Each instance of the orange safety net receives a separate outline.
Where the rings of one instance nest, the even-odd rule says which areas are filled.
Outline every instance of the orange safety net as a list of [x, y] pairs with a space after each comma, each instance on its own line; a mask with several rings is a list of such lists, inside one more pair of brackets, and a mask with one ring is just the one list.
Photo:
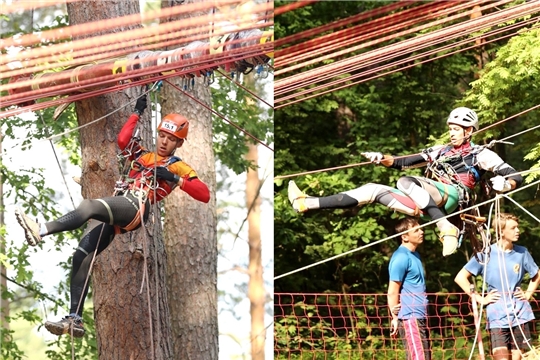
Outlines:
[[[388, 310], [386, 294], [333, 294], [278, 293], [274, 295], [274, 359], [366, 359], [381, 360], [406, 358], [402, 342], [399, 336], [390, 336], [390, 318]], [[476, 334], [472, 307], [468, 295], [461, 293], [428, 293], [428, 326], [430, 334], [432, 359], [468, 359], [472, 351], [474, 360], [478, 355], [478, 342], [473, 342]], [[482, 342], [486, 359], [491, 359], [489, 332], [486, 328], [485, 311], [483, 312], [481, 327]], [[530, 324], [531, 336], [533, 340], [532, 347], [537, 346], [540, 333], [540, 320], [533, 320]], [[530, 301], [536, 319], [540, 318], [540, 308], [538, 300], [534, 299]]]

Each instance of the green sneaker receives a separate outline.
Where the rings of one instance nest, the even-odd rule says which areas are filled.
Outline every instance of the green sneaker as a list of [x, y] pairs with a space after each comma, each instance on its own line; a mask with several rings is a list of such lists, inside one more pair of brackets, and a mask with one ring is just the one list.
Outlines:
[[441, 230], [439, 234], [439, 238], [443, 245], [443, 256], [445, 257], [451, 255], [457, 251], [458, 246], [459, 228], [454, 227], [443, 230]]
[[18, 222], [24, 230], [26, 240], [30, 246], [36, 246], [42, 239], [39, 232], [40, 228], [39, 224], [35, 221], [32, 220], [21, 211], [18, 207], [15, 211], [15, 215]]
[[295, 182], [291, 180], [288, 185], [288, 198], [292, 205], [294, 210], [299, 213], [305, 212], [309, 210], [305, 202], [306, 194], [299, 189]]
[[84, 336], [85, 332], [83, 325], [82, 318], [75, 314], [71, 314], [56, 322], [47, 321], [45, 324], [45, 328], [51, 333], [55, 335], [59, 335], [68, 334], [75, 338], [79, 338]]

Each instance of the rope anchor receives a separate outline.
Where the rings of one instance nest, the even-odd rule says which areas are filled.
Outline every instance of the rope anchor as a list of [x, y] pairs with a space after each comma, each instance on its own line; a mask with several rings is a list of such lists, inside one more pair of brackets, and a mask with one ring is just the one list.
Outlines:
[[204, 83], [207, 87], [214, 83], [215, 80], [214, 73], [213, 71], [207, 71], [205, 75], [204, 76]]
[[264, 79], [268, 78], [269, 72], [269, 68], [268, 64], [262, 64], [257, 66], [256, 71], [255, 78]]
[[182, 89], [185, 91], [193, 91], [195, 86], [195, 81], [194, 77], [186, 77], [182, 78]]

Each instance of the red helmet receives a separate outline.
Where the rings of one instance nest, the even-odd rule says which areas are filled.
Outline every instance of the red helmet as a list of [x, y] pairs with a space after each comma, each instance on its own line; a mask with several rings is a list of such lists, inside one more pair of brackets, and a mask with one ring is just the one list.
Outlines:
[[180, 139], [186, 139], [188, 134], [189, 125], [189, 121], [185, 117], [181, 115], [172, 113], [165, 116], [159, 125], [157, 130], [166, 132]]

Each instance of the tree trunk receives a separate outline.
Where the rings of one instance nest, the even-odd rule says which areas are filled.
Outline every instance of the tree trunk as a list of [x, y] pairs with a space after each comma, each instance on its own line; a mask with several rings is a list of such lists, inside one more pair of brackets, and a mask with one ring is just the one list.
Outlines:
[[[480, 72], [483, 68], [484, 64], [488, 62], [488, 54], [484, 50], [483, 44], [485, 43], [485, 38], [480, 37], [475, 40], [475, 45], [479, 46], [477, 47], [474, 55], [476, 59], [478, 68], [477, 71], [474, 71], [474, 76], [477, 80], [480, 76]], [[478, 5], [473, 7], [473, 11], [470, 16], [470, 19], [473, 20], [481, 17], [482, 15], [481, 7]]]
[[[9, 300], [1, 296], [7, 289], [7, 281], [6, 277], [7, 275], [6, 268], [4, 267], [2, 262], [0, 262], [0, 341], [3, 341], [3, 329], [9, 329], [9, 322], [5, 320], [9, 317]], [[4, 206], [3, 179], [0, 173], [0, 228], [3, 228], [5, 224], [4, 221]], [[4, 233], [0, 233], [0, 254], [6, 254], [6, 247], [5, 238], [3, 234]], [[2, 153], [2, 147], [3, 135], [0, 129], [0, 153]]]
[[[249, 276], [248, 295], [250, 302], [251, 328], [251, 360], [265, 360], [264, 348], [266, 331], [264, 323], [265, 307], [265, 293], [263, 276], [262, 255], [262, 247], [260, 229], [260, 204], [261, 206], [260, 189], [261, 183], [259, 179], [257, 170], [249, 169], [247, 173], [246, 186], [246, 209], [248, 209], [248, 229], [249, 259], [248, 272]], [[246, 159], [256, 164], [258, 163], [258, 152], [257, 145], [249, 143]]]
[[[217, 279], [217, 223], [215, 195], [216, 191], [215, 166], [214, 162], [211, 112], [172, 86], [165, 85], [162, 90], [162, 116], [171, 113], [178, 113], [187, 117], [191, 123], [186, 143], [175, 153], [195, 169], [200, 179], [208, 185], [212, 198], [207, 205], [194, 200], [180, 190], [175, 191], [165, 199], [164, 241], [168, 259], [167, 276], [175, 359], [191, 360], [195, 359], [208, 360], [218, 359]], [[190, 95], [211, 107], [210, 89], [202, 83], [201, 79], [197, 77], [194, 89], [189, 91]], [[172, 82], [182, 89], [180, 78], [174, 78]], [[168, 1], [163, 1], [162, 7], [170, 6]], [[169, 21], [178, 20], [172, 17]], [[190, 14], [196, 16], [201, 14]]]
[[[115, 360], [138, 359], [171, 359], [170, 328], [165, 281], [165, 256], [159, 227], [154, 231], [150, 221], [146, 224], [148, 232], [142, 229], [115, 238], [111, 245], [97, 257], [93, 269], [94, 306], [99, 359]], [[82, 157], [82, 174], [81, 178], [82, 194], [84, 198], [98, 198], [112, 195], [115, 182], [119, 177], [116, 138], [119, 131], [133, 110], [134, 106], [128, 106], [98, 122], [80, 130]], [[139, 12], [139, 2], [126, 0], [120, 1], [89, 1], [68, 3], [68, 12], [71, 25], [92, 21], [107, 19]], [[79, 125], [88, 123], [118, 109], [118, 106], [136, 98], [141, 90], [132, 88], [126, 91], [104, 95], [77, 102], [76, 109]], [[148, 110], [145, 117], [138, 122], [150, 129]], [[120, 32], [128, 28], [110, 30], [110, 32]], [[146, 139], [151, 139], [151, 133], [148, 129]], [[142, 287], [144, 272], [147, 271], [146, 279]], [[92, 35], [103, 34], [97, 32]]]

